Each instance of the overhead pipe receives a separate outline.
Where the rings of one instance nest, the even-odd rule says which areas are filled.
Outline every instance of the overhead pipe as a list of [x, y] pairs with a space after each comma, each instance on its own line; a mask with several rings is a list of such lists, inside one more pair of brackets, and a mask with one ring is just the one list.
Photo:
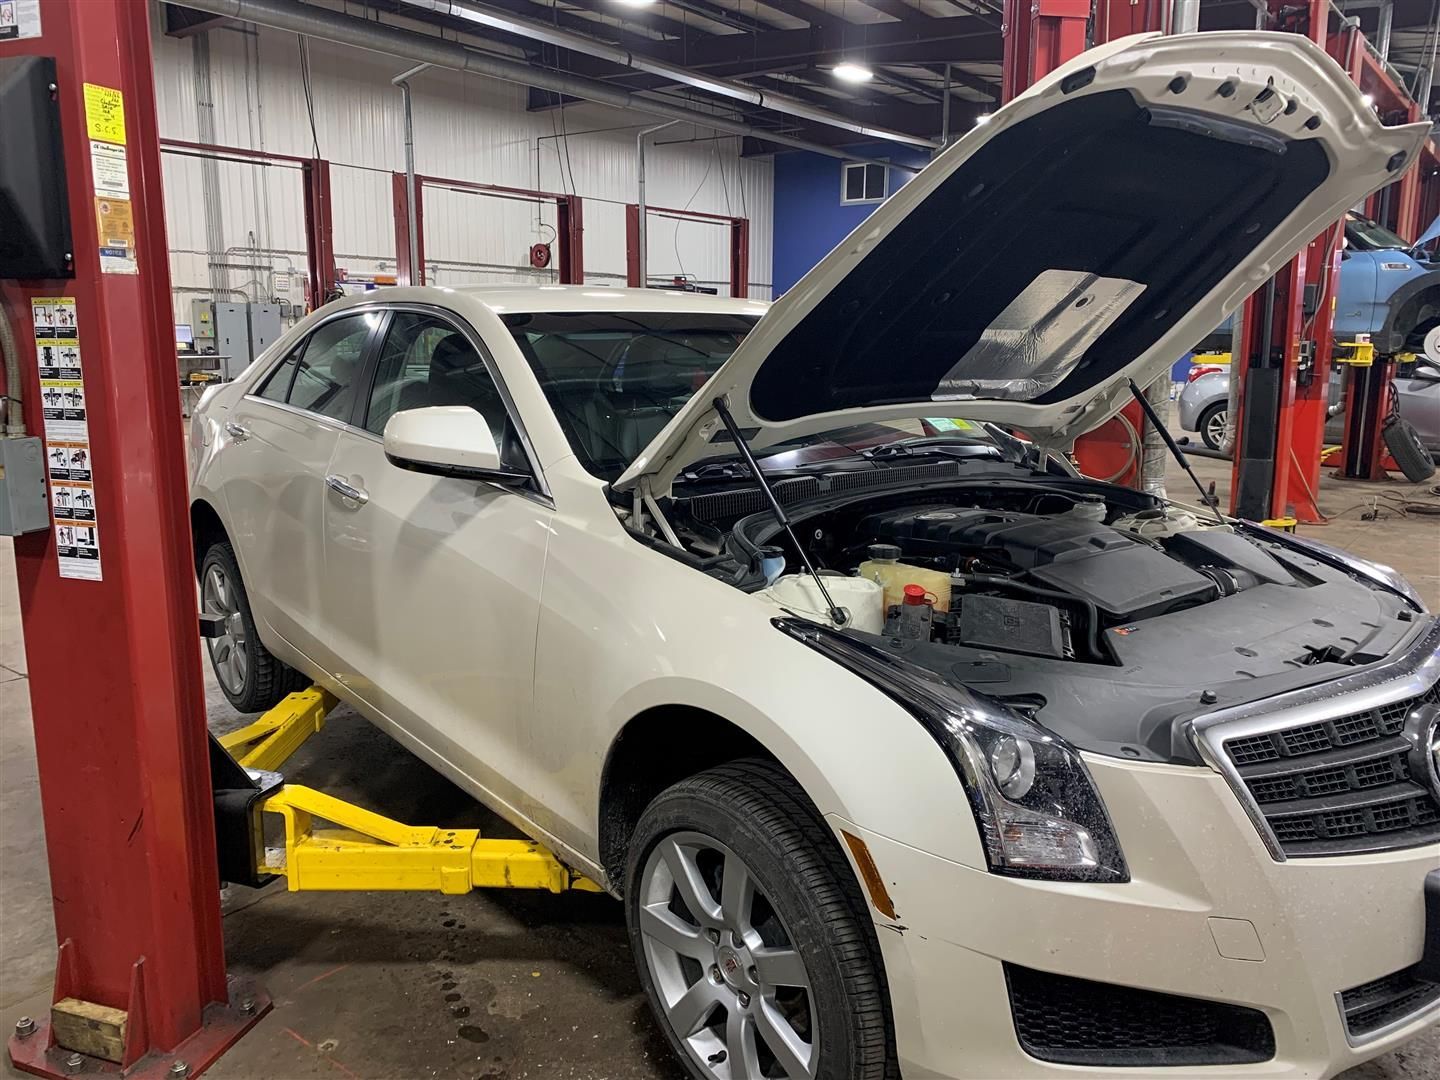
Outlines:
[[879, 158], [857, 156], [843, 150], [698, 110], [675, 105], [625, 91], [600, 80], [551, 71], [516, 60], [484, 53], [452, 41], [400, 29], [287, 0], [171, 0], [178, 6], [401, 58], [545, 90], [620, 109], [674, 119], [735, 135], [747, 136], [843, 160], [890, 166]]
[[399, 0], [405, 6], [446, 15], [478, 25], [539, 41], [636, 70], [661, 76], [676, 83], [767, 109], [874, 138], [931, 149], [939, 148], [937, 141], [885, 128], [875, 127], [852, 121], [796, 98], [761, 90], [739, 82], [704, 74], [546, 23], [486, 7], [468, 0]]
[[409, 79], [429, 68], [432, 64], [421, 62], [391, 79], [391, 83], [401, 90], [403, 107], [404, 145], [406, 180], [406, 199], [409, 280], [407, 284], [416, 285], [423, 284], [419, 260], [419, 248], [420, 244], [417, 228], [418, 213], [416, 195], [411, 85]]
[[680, 121], [669, 121], [642, 129], [636, 135], [637, 169], [637, 259], [639, 288], [646, 288], [648, 283], [648, 244], [645, 153], [644, 141], [647, 136], [677, 124]]

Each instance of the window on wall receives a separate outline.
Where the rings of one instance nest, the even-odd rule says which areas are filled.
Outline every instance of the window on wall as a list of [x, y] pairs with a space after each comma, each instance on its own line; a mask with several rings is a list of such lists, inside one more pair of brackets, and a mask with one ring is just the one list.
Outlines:
[[881, 201], [887, 197], [888, 170], [884, 165], [861, 163], [845, 163], [842, 170], [842, 204], [876, 202]]

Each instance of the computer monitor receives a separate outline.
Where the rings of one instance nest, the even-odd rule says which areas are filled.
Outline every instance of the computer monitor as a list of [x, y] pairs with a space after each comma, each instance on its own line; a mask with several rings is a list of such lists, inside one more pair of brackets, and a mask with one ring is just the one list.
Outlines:
[[175, 329], [177, 349], [184, 351], [194, 351], [194, 337], [192, 324], [176, 324]]

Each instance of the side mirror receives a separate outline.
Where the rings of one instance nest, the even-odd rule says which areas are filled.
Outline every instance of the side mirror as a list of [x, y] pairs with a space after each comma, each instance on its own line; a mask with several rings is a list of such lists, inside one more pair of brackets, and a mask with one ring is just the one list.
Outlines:
[[513, 486], [525, 485], [531, 478], [528, 472], [503, 467], [488, 421], [475, 409], [465, 406], [436, 406], [402, 411], [391, 416], [384, 429], [383, 446], [387, 459], [399, 468], [422, 473]]

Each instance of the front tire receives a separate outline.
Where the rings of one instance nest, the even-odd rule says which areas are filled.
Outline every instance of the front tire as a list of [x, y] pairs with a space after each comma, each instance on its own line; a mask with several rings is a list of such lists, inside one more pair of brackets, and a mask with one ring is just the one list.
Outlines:
[[234, 551], [227, 541], [212, 543], [200, 566], [201, 611], [223, 617], [223, 634], [205, 641], [219, 686], [232, 706], [241, 713], [262, 712], [276, 705], [289, 693], [303, 689], [309, 683], [304, 677], [273, 656], [260, 641]]
[[1227, 414], [1227, 402], [1217, 402], [1205, 408], [1198, 420], [1198, 427], [1202, 440], [1209, 449], [1219, 452], [1222, 448]]
[[695, 1080], [766, 1080], [783, 1077], [829, 1080], [885, 1080], [894, 1057], [886, 987], [873, 926], [858, 886], [832, 834], [792, 778], [770, 762], [748, 760], [721, 766], [683, 781], [660, 794], [643, 812], [627, 857], [626, 908], [629, 935], [645, 992], [672, 1048]]

